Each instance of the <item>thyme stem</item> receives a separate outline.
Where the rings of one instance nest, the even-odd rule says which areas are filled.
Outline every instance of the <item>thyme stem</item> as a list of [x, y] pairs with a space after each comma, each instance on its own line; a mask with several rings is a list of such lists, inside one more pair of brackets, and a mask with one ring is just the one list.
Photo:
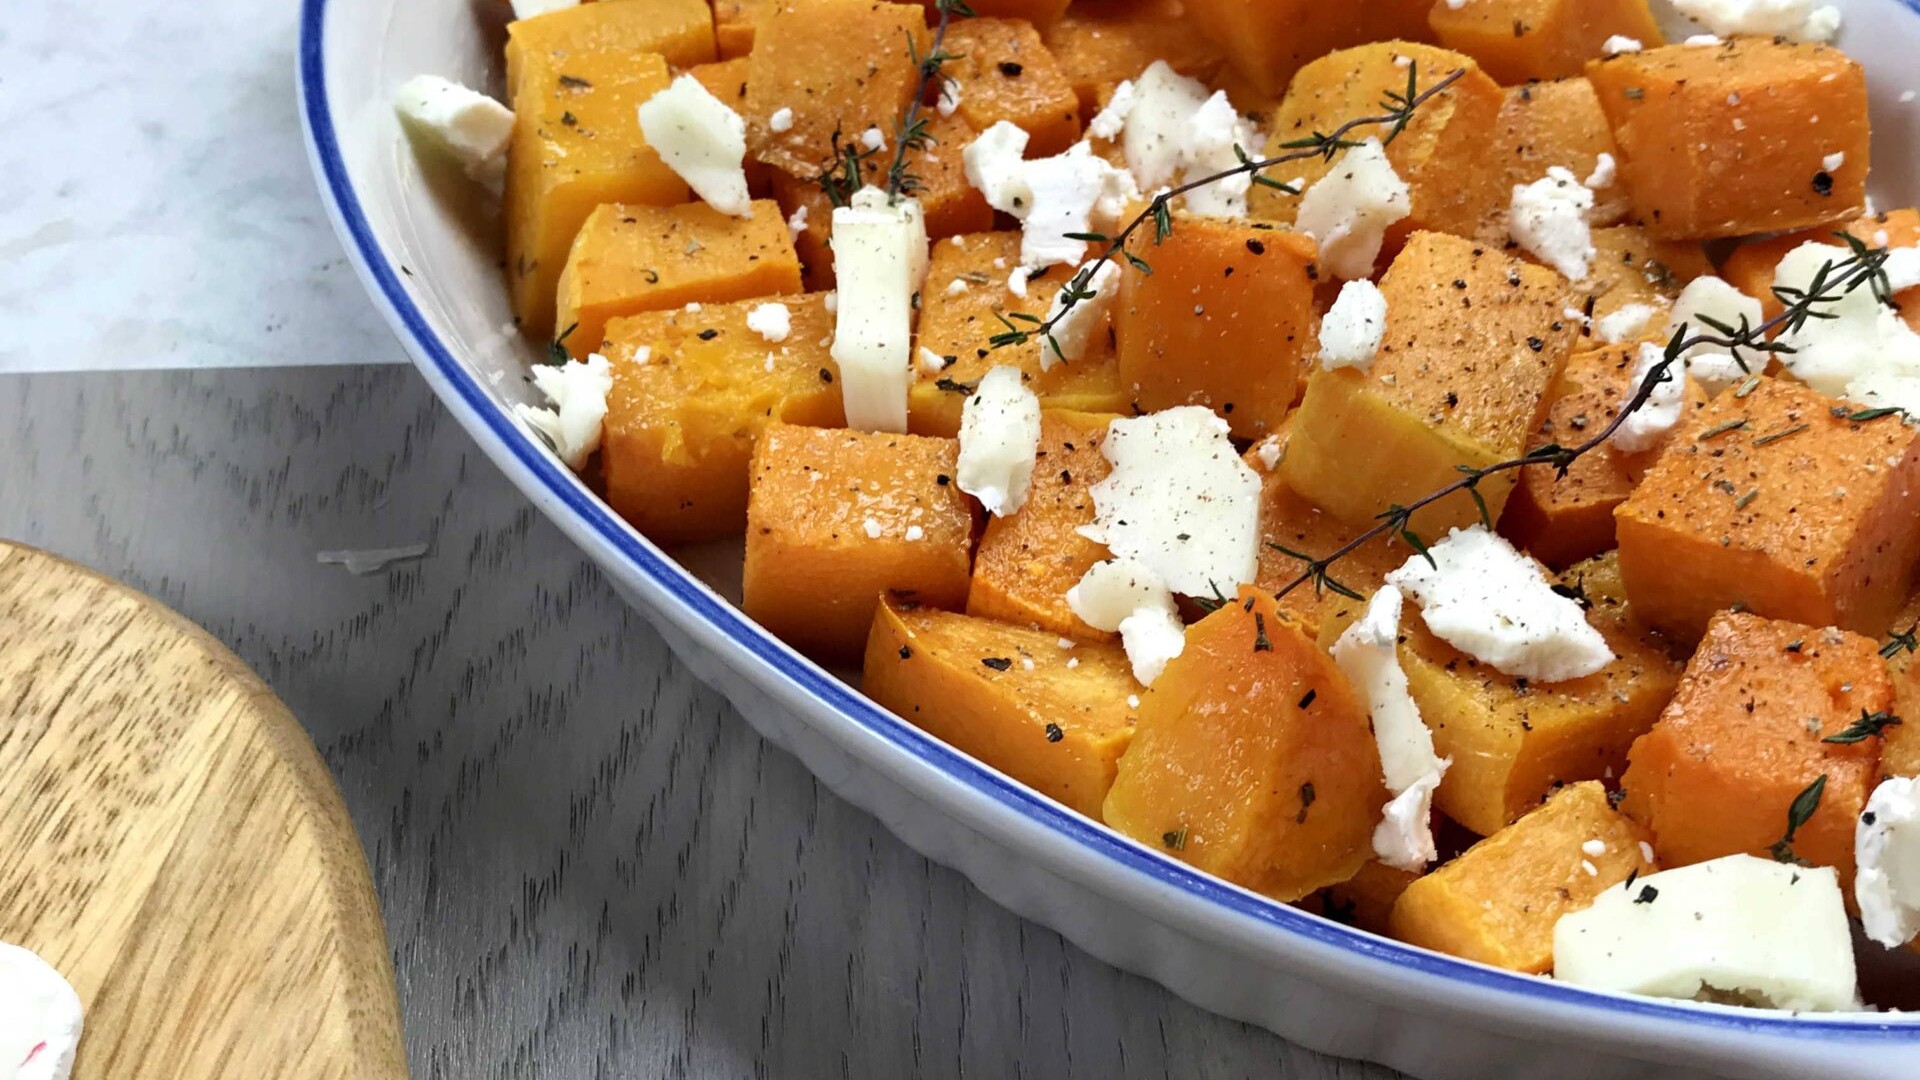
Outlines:
[[[965, 0], [938, 0], [936, 5], [939, 16], [929, 52], [925, 57], [914, 56], [919, 75], [915, 90], [896, 130], [894, 159], [888, 171], [888, 194], [893, 200], [908, 195], [919, 186], [917, 179], [907, 172], [907, 155], [911, 150], [923, 148], [931, 141], [920, 113], [929, 88], [941, 75], [945, 61], [951, 58], [942, 49], [953, 17], [970, 18], [975, 14]], [[909, 36], [909, 51], [913, 52], [912, 40]]]

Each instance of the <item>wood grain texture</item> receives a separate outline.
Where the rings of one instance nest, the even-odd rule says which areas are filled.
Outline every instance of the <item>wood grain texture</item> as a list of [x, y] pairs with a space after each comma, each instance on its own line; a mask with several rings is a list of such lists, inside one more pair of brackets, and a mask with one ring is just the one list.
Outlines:
[[[1387, 1078], [1391, 1071], [1320, 1057], [1260, 1031], [1206, 1014], [995, 907], [957, 874], [926, 862], [756, 737], [717, 695], [696, 684], [582, 558], [492, 469], [409, 369], [296, 369], [212, 374], [60, 375], [0, 380], [0, 533], [64, 553], [152, 592], [232, 645], [301, 716], [334, 769], [374, 869], [398, 977], [409, 1059], [416, 1078], [758, 1077]], [[429, 539], [429, 556], [365, 578], [313, 561], [320, 549], [380, 547]]]
[[30, 946], [68, 977], [88, 1014], [74, 1074], [82, 1080], [262, 1080], [279, 1077], [403, 1080], [406, 1069], [391, 970], [368, 870], [338, 792], [306, 735], [264, 684], [207, 633], [128, 589], [45, 553], [0, 542], [0, 853], [0, 938]]

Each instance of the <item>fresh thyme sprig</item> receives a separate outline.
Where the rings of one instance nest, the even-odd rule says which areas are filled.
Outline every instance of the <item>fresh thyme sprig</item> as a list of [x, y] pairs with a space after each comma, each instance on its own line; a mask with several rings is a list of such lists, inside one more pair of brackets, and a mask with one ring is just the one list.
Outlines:
[[815, 183], [820, 186], [833, 207], [844, 208], [850, 205], [853, 196], [865, 185], [864, 165], [879, 151], [865, 148], [856, 141], [843, 141], [841, 132], [837, 130], [832, 134], [833, 162], [815, 177]]
[[921, 57], [912, 35], [908, 36], [908, 49], [918, 73], [918, 83], [895, 133], [895, 154], [888, 171], [887, 193], [894, 199], [909, 196], [922, 189], [921, 179], [906, 170], [909, 152], [926, 150], [934, 141], [928, 131], [928, 121], [920, 114], [930, 87], [937, 85], [945, 92], [943, 70], [945, 63], [959, 57], [944, 50], [944, 43], [952, 18], [971, 18], [975, 14], [965, 0], [935, 0], [938, 18], [929, 52]]
[[[1018, 311], [1001, 320], [1007, 329], [989, 339], [993, 349], [1026, 344], [1036, 338], [1044, 339], [1058, 356], [1061, 352], [1052, 332], [1079, 303], [1095, 294], [1088, 286], [1094, 274], [1107, 264], [1123, 257], [1138, 272], [1152, 274], [1151, 264], [1126, 248], [1133, 236], [1151, 222], [1156, 245], [1173, 235], [1172, 201], [1193, 191], [1245, 174], [1250, 175], [1254, 184], [1296, 196], [1302, 191], [1261, 174], [1271, 168], [1318, 157], [1330, 160], [1338, 153], [1361, 144], [1348, 136], [1365, 127], [1386, 127], [1380, 141], [1386, 146], [1404, 132], [1422, 106], [1466, 75], [1465, 69], [1458, 69], [1424, 90], [1419, 87], [1418, 64], [1409, 64], [1407, 89], [1387, 92], [1381, 102], [1382, 114], [1351, 119], [1328, 133], [1319, 132], [1281, 144], [1284, 154], [1255, 160], [1238, 147], [1234, 148], [1241, 162], [1235, 167], [1185, 182], [1157, 194], [1143, 211], [1112, 236], [1097, 233], [1079, 234], [1072, 238], [1107, 246], [1098, 256], [1082, 266], [1058, 299], [1058, 309], [1044, 319]], [[1027, 323], [1026, 329], [1013, 322]]]
[[1793, 843], [1799, 830], [1805, 826], [1819, 808], [1828, 779], [1827, 774], [1823, 774], [1795, 796], [1789, 808], [1787, 826], [1782, 838], [1769, 847], [1769, 854], [1778, 862], [1804, 866], [1813, 865], [1794, 852]]

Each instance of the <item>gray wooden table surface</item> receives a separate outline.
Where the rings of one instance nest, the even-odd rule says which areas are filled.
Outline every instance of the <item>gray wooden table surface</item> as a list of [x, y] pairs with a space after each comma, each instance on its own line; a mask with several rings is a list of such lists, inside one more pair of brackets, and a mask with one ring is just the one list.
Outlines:
[[[416, 1078], [735, 1077], [1391, 1077], [1386, 1070], [1327, 1059], [1194, 1008], [992, 905], [956, 873], [932, 865], [817, 785], [796, 761], [761, 742], [719, 696], [696, 684], [657, 637], [489, 464], [408, 367], [0, 376], [0, 535], [49, 548], [146, 589], [207, 627], [258, 669], [304, 721], [338, 777], [373, 868], [387, 921]], [[321, 549], [373, 547], [428, 540], [429, 556], [364, 578], [314, 559]]]

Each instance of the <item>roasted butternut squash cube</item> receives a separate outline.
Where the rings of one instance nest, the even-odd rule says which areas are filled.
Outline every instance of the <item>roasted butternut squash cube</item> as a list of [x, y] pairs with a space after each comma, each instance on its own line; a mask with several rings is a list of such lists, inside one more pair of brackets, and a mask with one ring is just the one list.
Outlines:
[[1734, 609], [1794, 621], [1879, 634], [1908, 593], [1920, 547], [1920, 531], [1912, 527], [1920, 507], [1920, 461], [1915, 432], [1892, 417], [1862, 424], [1834, 415], [1834, 402], [1798, 383], [1762, 378], [1744, 395], [1736, 391], [1719, 395], [1667, 444], [1633, 494], [1616, 510], [1616, 528], [1626, 586], [1642, 619], [1682, 640], [1696, 640], [1716, 612]]
[[1303, 65], [1335, 50], [1382, 40], [1433, 41], [1426, 12], [1432, 0], [1369, 0], [1363, 3], [1316, 3], [1311, 0], [1187, 0], [1188, 15], [1224, 53], [1239, 76], [1264, 93], [1280, 94]]
[[1333, 661], [1261, 591], [1245, 587], [1238, 597], [1188, 629], [1185, 649], [1155, 681], [1138, 710], [1136, 732], [1104, 805], [1105, 821], [1130, 837], [1232, 882], [1288, 903], [1353, 876], [1372, 857], [1371, 836], [1387, 797], [1368, 714]]
[[[1776, 317], [1784, 308], [1772, 288], [1779, 263], [1790, 252], [1808, 242], [1835, 243], [1832, 229], [1815, 229], [1745, 242], [1728, 255], [1719, 275], [1748, 295], [1761, 301], [1766, 319]], [[1848, 224], [1843, 231], [1873, 246], [1899, 248], [1920, 245], [1920, 211], [1907, 208], [1887, 212], [1868, 214]], [[1920, 286], [1902, 291], [1893, 298], [1909, 327], [1920, 329]]]
[[1006, 328], [1001, 319], [1008, 312], [1044, 313], [1054, 296], [1072, 279], [1073, 269], [1058, 265], [1037, 276], [1027, 276], [1025, 297], [1008, 290], [1009, 276], [1019, 268], [1020, 233], [1003, 231], [956, 236], [933, 245], [918, 323], [916, 380], [909, 392], [909, 426], [917, 434], [956, 436], [969, 388], [995, 366], [1017, 366], [1045, 408], [1101, 413], [1128, 412], [1129, 395], [1123, 390], [1108, 326], [1093, 331], [1087, 351], [1079, 360], [1054, 363], [1046, 372], [1041, 370], [1043, 342], [994, 349], [990, 340]]
[[[668, 206], [688, 201], [689, 187], [665, 165], [639, 132], [635, 116], [639, 105], [670, 84], [666, 59], [656, 54], [633, 54], [618, 48], [601, 49], [593, 37], [564, 52], [524, 49], [518, 53], [518, 91], [512, 96], [516, 119], [511, 140], [505, 189], [506, 265], [513, 308], [524, 331], [549, 337], [554, 328], [556, 286], [578, 230], [599, 205], [611, 203]], [[511, 24], [520, 27], [551, 16]]]
[[[1349, 525], [1295, 493], [1275, 471], [1262, 471], [1261, 540], [1256, 585], [1271, 594], [1290, 586], [1308, 572], [1308, 561], [1324, 558], [1354, 540], [1366, 527]], [[1403, 564], [1412, 552], [1398, 537], [1382, 537], [1363, 546], [1342, 560], [1330, 576], [1341, 586], [1363, 596], [1371, 596], [1384, 582], [1385, 575]], [[1330, 646], [1326, 629], [1331, 619], [1346, 622], [1342, 612], [1356, 616], [1364, 605], [1335, 591], [1308, 584], [1297, 586], [1278, 598], [1279, 607], [1302, 626], [1303, 631]], [[1261, 451], [1257, 445], [1250, 456], [1257, 458]]]
[[[1622, 152], [1621, 170], [1641, 224], [1658, 238], [1715, 238], [1794, 229], [1847, 220], [1862, 213], [1870, 158], [1866, 84], [1863, 69], [1835, 48], [1776, 39], [1737, 37], [1715, 46], [1670, 46], [1591, 62], [1588, 71]], [[1832, 154], [1844, 154], [1840, 167], [1828, 173], [1824, 161]]]
[[[779, 0], [760, 18], [750, 59], [748, 108], [744, 113], [750, 154], [799, 179], [818, 175], [838, 158], [834, 137], [855, 145], [869, 128], [878, 128], [891, 146], [901, 114], [920, 83], [915, 57], [925, 55], [930, 38], [920, 6], [865, 0]], [[781, 113], [781, 130], [776, 131], [771, 118]]]
[[1635, 620], [1619, 586], [1617, 564], [1608, 556], [1571, 568], [1561, 580], [1589, 603], [1588, 620], [1604, 636], [1617, 659], [1594, 675], [1554, 684], [1534, 684], [1504, 674], [1440, 641], [1417, 616], [1404, 619], [1399, 654], [1413, 695], [1433, 733], [1436, 753], [1454, 761], [1434, 797], [1437, 808], [1478, 835], [1493, 835], [1565, 783], [1612, 778], [1625, 769], [1630, 745], [1651, 728], [1672, 696], [1681, 667], [1669, 658], [1666, 643]]
[[1181, 74], [1205, 80], [1220, 68], [1224, 56], [1187, 17], [1182, 0], [1075, 0], [1061, 18], [1043, 29], [1043, 41], [1067, 75], [1078, 99], [1083, 117], [1092, 117], [1100, 107], [1097, 98], [1101, 89], [1136, 78], [1156, 60], [1163, 60]]
[[1319, 894], [1320, 905], [1307, 907], [1335, 920], [1369, 932], [1384, 935], [1388, 934], [1391, 911], [1398, 899], [1420, 874], [1387, 866], [1377, 860], [1366, 863], [1351, 880], [1330, 886]]
[[[1059, 19], [1068, 7], [1069, 0], [969, 0], [967, 5], [974, 13], [974, 17], [1022, 20], [1043, 28]], [[928, 9], [930, 22], [938, 14], [935, 0], [922, 0]], [[962, 25], [957, 18], [953, 25]]]
[[[1577, 333], [1565, 315], [1569, 296], [1560, 275], [1458, 237], [1423, 232], [1413, 236], [1380, 283], [1388, 308], [1385, 344], [1366, 374], [1352, 368], [1315, 371], [1295, 418], [1281, 476], [1295, 491], [1352, 525], [1369, 526], [1388, 505], [1406, 505], [1459, 478], [1459, 466], [1480, 467], [1518, 456], [1546, 413], [1548, 391]], [[1438, 535], [1480, 519], [1477, 504], [1465, 491], [1422, 510], [1412, 522], [1420, 535]], [[1478, 487], [1489, 514], [1496, 521], [1515, 480], [1511, 472], [1491, 477]]]
[[[1029, 158], [1047, 157], [1063, 152], [1079, 139], [1082, 119], [1078, 99], [1064, 70], [1049, 52], [1032, 24], [1022, 19], [978, 17], [954, 21], [948, 30], [946, 50], [956, 56], [943, 67], [943, 73], [958, 84], [957, 112], [975, 131], [984, 131], [1000, 121], [1014, 123], [1030, 136], [1026, 153]], [[956, 157], [963, 146], [950, 150]]]
[[1473, 57], [1494, 78], [1506, 85], [1579, 75], [1588, 61], [1603, 54], [1607, 39], [1617, 35], [1635, 39], [1648, 46], [1659, 46], [1666, 40], [1646, 0], [1479, 0], [1463, 4], [1434, 3], [1429, 22], [1441, 45]]
[[[1639, 304], [1664, 309], [1693, 279], [1713, 273], [1713, 268], [1700, 244], [1692, 241], [1662, 241], [1652, 239], [1638, 226], [1620, 226], [1592, 230], [1592, 238], [1596, 253], [1589, 276], [1575, 290], [1584, 311], [1587, 297], [1592, 301], [1591, 316], [1596, 323], [1630, 305]], [[1656, 337], [1664, 327], [1664, 319], [1655, 318], [1649, 328]]]
[[774, 7], [778, 0], [712, 0], [712, 15], [718, 55], [724, 59], [745, 58], [752, 51], [758, 22]]
[[558, 326], [567, 349], [578, 358], [599, 350], [608, 320], [647, 311], [801, 292], [800, 264], [777, 203], [758, 199], [748, 218], [736, 218], [697, 202], [668, 207], [618, 204], [601, 205], [582, 225], [557, 286]]
[[565, 61], [564, 69], [577, 78], [591, 80], [593, 75], [579, 68], [579, 61], [657, 53], [675, 68], [687, 68], [717, 59], [713, 18], [705, 0], [626, 0], [603, 7], [587, 4], [559, 8], [508, 24], [506, 53], [507, 85], [510, 97], [518, 98], [522, 73], [537, 72]]
[[1293, 406], [1300, 373], [1318, 349], [1315, 292], [1317, 246], [1309, 237], [1259, 222], [1183, 217], [1163, 240], [1141, 234], [1131, 244], [1134, 256], [1149, 261], [1153, 272], [1125, 271], [1114, 316], [1121, 383], [1132, 391], [1134, 402], [1148, 412], [1192, 404], [1211, 408], [1227, 420], [1238, 438], [1261, 439], [1276, 430]]
[[1077, 617], [1067, 605], [1066, 595], [1094, 564], [1110, 556], [1106, 547], [1079, 534], [1078, 528], [1094, 524], [1095, 510], [1089, 488], [1108, 476], [1111, 466], [1099, 449], [1114, 414], [1045, 410], [1042, 414], [1040, 443], [1028, 499], [1016, 514], [990, 519], [976, 553], [967, 606], [967, 614], [1035, 627], [1053, 635], [1088, 641], [1110, 641], [1115, 635], [1094, 629]]
[[[1380, 114], [1382, 97], [1391, 92], [1404, 93], [1415, 64], [1420, 86], [1431, 86], [1456, 70], [1465, 70], [1464, 76], [1422, 107], [1387, 148], [1387, 156], [1410, 190], [1411, 214], [1388, 233], [1389, 251], [1413, 231], [1428, 230], [1472, 237], [1490, 213], [1509, 204], [1512, 192], [1503, 186], [1505, 160], [1490, 152], [1505, 99], [1500, 87], [1465, 55], [1427, 45], [1403, 42], [1381, 42], [1335, 52], [1300, 69], [1268, 128], [1267, 156], [1274, 157], [1291, 152], [1286, 145], [1319, 132], [1328, 133], [1353, 119]], [[1294, 221], [1301, 198], [1272, 188], [1257, 185], [1249, 195], [1252, 216], [1287, 222]], [[1285, 166], [1281, 180], [1303, 179], [1302, 192], [1339, 166], [1340, 154], [1331, 161], [1317, 155]], [[1386, 134], [1379, 130], [1360, 130], [1353, 138]]]
[[833, 321], [820, 295], [780, 299], [789, 314], [790, 331], [784, 341], [773, 343], [747, 325], [748, 315], [765, 301], [704, 305], [698, 312], [679, 309], [613, 320], [607, 327], [605, 351], [613, 365], [614, 382], [603, 427], [601, 465], [608, 503], [656, 543], [675, 544], [736, 535], [745, 527], [750, 456], [759, 433], [772, 420], [826, 428], [845, 424], [836, 367], [829, 352]]
[[1605, 788], [1595, 781], [1564, 787], [1539, 808], [1407, 887], [1393, 906], [1389, 934], [1410, 943], [1505, 969], [1538, 974], [1553, 969], [1552, 928], [1561, 916], [1587, 907], [1601, 892], [1637, 873], [1651, 873], [1658, 868], [1643, 852], [1646, 831], [1610, 807]]
[[[1493, 152], [1505, 158], [1500, 188], [1506, 191], [1544, 179], [1551, 167], [1562, 166], [1581, 178], [1593, 177], [1604, 153], [1618, 160], [1619, 150], [1591, 82], [1582, 77], [1508, 87], [1492, 145]], [[1587, 220], [1601, 226], [1623, 219], [1632, 208], [1624, 185], [1616, 178], [1612, 184], [1595, 190], [1595, 205]], [[1507, 212], [1510, 200], [1495, 205], [1493, 214], [1478, 235], [1485, 241], [1503, 245], [1508, 241]]]
[[761, 433], [752, 457], [743, 585], [743, 610], [791, 645], [828, 660], [860, 657], [880, 596], [887, 593], [925, 606], [957, 610], [966, 602], [974, 524], [973, 505], [954, 482], [958, 449], [954, 440], [802, 427], [773, 422]]
[[877, 608], [864, 662], [863, 691], [877, 703], [947, 743], [1097, 821], [1121, 756], [1133, 738], [1134, 710], [1127, 701], [1137, 690], [1125, 652], [1117, 644], [1087, 644], [1064, 650], [1055, 634], [903, 603], [889, 596]]
[[1854, 868], [1854, 824], [1878, 779], [1879, 739], [1871, 736], [1855, 742], [1827, 742], [1866, 716], [1893, 708], [1894, 689], [1875, 642], [1858, 635], [1741, 613], [1716, 615], [1659, 722], [1633, 745], [1622, 809], [1651, 830], [1661, 859], [1668, 866], [1683, 866], [1741, 852], [1766, 857], [1788, 831], [1790, 807], [1804, 791], [1825, 776], [1818, 808], [1795, 830], [1788, 854], [1838, 870], [1849, 895]]
[[[700, 82], [706, 89], [730, 108], [744, 114], [746, 109], [748, 64], [745, 55], [687, 69], [687, 73]], [[766, 198], [771, 196], [771, 167], [753, 158], [749, 158], [742, 162], [750, 193], [755, 198]]]

